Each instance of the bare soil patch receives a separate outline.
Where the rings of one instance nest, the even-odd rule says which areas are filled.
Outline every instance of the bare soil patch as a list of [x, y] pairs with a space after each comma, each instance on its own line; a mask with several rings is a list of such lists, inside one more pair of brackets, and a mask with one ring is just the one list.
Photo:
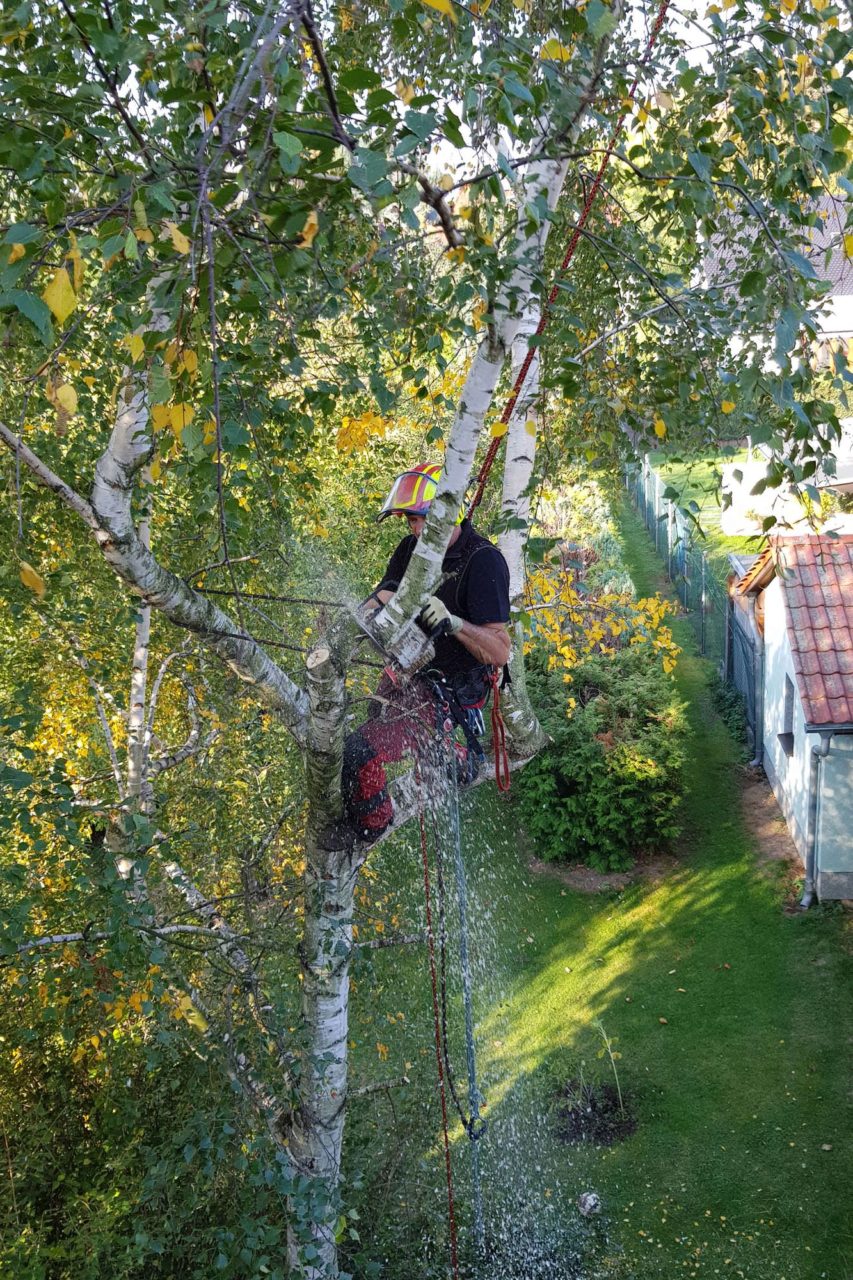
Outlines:
[[741, 805], [744, 824], [755, 846], [759, 864], [791, 862], [793, 870], [800, 866], [799, 855], [769, 782], [762, 769], [743, 769], [741, 793]]
[[593, 1085], [574, 1079], [568, 1081], [559, 1092], [560, 1104], [557, 1111], [557, 1130], [559, 1138], [566, 1144], [590, 1143], [596, 1145], [610, 1145], [624, 1140], [635, 1132], [638, 1122], [630, 1106], [630, 1101], [624, 1094], [621, 1100], [615, 1087], [609, 1083]]
[[530, 856], [528, 862], [531, 872], [541, 875], [549, 875], [574, 891], [589, 894], [623, 891], [630, 884], [641, 879], [656, 883], [666, 878], [677, 865], [677, 859], [671, 855], [661, 854], [640, 860], [627, 872], [600, 873], [583, 864], [560, 864], [546, 861]]

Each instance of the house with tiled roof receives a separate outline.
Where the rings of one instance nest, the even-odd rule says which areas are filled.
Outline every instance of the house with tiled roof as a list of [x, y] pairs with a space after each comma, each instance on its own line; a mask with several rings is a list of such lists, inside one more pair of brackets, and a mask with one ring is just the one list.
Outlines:
[[774, 536], [766, 550], [746, 564], [734, 558], [730, 590], [731, 610], [727, 664], [729, 677], [752, 699], [753, 748], [756, 762], [763, 765], [803, 861], [805, 875], [804, 906], [816, 896], [821, 899], [853, 899], [853, 532], [807, 533]]

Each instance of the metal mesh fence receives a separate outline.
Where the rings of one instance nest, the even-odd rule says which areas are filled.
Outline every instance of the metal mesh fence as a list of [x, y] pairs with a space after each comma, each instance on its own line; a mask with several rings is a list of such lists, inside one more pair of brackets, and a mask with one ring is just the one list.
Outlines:
[[742, 695], [747, 724], [747, 743], [754, 755], [757, 749], [757, 706], [756, 689], [760, 682], [756, 672], [756, 648], [754, 639], [738, 622], [733, 615], [729, 632], [729, 647], [726, 677]]
[[715, 660], [722, 669], [725, 657], [728, 604], [725, 592], [714, 577], [705, 554], [691, 543], [691, 528], [685, 517], [671, 501], [662, 497], [666, 482], [644, 459], [642, 466], [630, 467], [626, 473], [627, 489], [651, 536], [660, 557], [695, 630], [701, 654]]

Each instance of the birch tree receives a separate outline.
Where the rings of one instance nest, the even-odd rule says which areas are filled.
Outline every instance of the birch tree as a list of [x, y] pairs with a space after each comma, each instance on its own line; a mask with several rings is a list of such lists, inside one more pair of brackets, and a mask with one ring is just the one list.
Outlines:
[[[174, 998], [265, 1134], [271, 1176], [289, 1199], [289, 1225], [279, 1268], [314, 1279], [338, 1274], [338, 1237], [345, 1195], [339, 1181], [347, 1097], [348, 1004], [354, 894], [369, 849], [355, 845], [341, 818], [341, 756], [358, 625], [343, 607], [297, 662], [261, 640], [239, 565], [255, 551], [248, 540], [265, 521], [297, 547], [318, 486], [318, 437], [336, 427], [344, 409], [387, 420], [404, 398], [417, 401], [457, 355], [466, 367], [460, 396], [443, 407], [444, 470], [426, 527], [398, 592], [372, 625], [373, 653], [407, 671], [424, 655], [416, 618], [438, 580], [455, 518], [502, 397], [529, 350], [543, 307], [552, 228], [572, 226], [585, 202], [589, 175], [636, 72], [642, 77], [640, 108], [649, 117], [653, 82], [682, 103], [658, 150], [619, 154], [643, 189], [717, 92], [713, 77], [683, 71], [672, 35], [653, 59], [642, 60], [651, 7], [637, 4], [631, 24], [619, 3], [544, 9], [411, 3], [313, 12], [308, 4], [190, 9], [181, 30], [163, 5], [70, 8], [38, 6], [8, 20], [4, 57], [9, 86], [2, 310], [10, 385], [2, 420], [15, 566], [24, 593], [54, 595], [71, 566], [60, 551], [30, 551], [32, 512], [54, 502], [88, 536], [116, 578], [115, 601], [134, 600], [138, 609], [124, 772], [99, 689], [92, 693], [122, 811], [145, 818], [130, 834], [123, 818], [111, 838], [139, 932], [158, 939]], [[187, 637], [223, 666], [284, 730], [305, 767], [299, 1033], [278, 1026], [250, 947], [214, 894], [168, 854], [168, 834], [156, 831], [157, 773], [182, 764], [212, 743], [198, 722], [198, 691], [187, 687], [188, 737], [175, 750], [157, 749], [153, 739], [158, 694]], [[500, 502], [513, 596], [521, 597], [542, 385], [538, 350], [507, 430]], [[663, 198], [643, 216], [682, 222], [680, 247], [711, 214], [712, 164], [737, 164], [721, 140], [704, 133], [671, 208]], [[610, 297], [614, 335], [648, 322], [647, 288], [665, 292], [668, 310], [687, 309], [634, 257], [625, 288]], [[229, 982], [219, 1007], [184, 973], [168, 940], [194, 929]], [[507, 717], [517, 764], [543, 745], [534, 712], [524, 697], [521, 625], [514, 636], [514, 693]], [[732, 57], [731, 100], [754, 78], [756, 28], [739, 8], [730, 28], [712, 20], [711, 32]], [[835, 35], [776, 13], [784, 75], [790, 75], [805, 39], [816, 58], [838, 53]], [[798, 228], [779, 232], [757, 203], [769, 180], [764, 163], [735, 184], [792, 274]], [[11, 934], [5, 946], [34, 963], [54, 945], [90, 944], [104, 930], [70, 924], [60, 935]], [[775, 310], [778, 355], [787, 362], [809, 302], [788, 282]], [[147, 691], [151, 610], [178, 635]], [[557, 382], [572, 380], [563, 349], [579, 349], [577, 316], [555, 313]], [[234, 1046], [234, 1000], [257, 1032], [251, 1054]], [[411, 778], [399, 781], [394, 829], [409, 819], [417, 800]], [[586, 245], [620, 249], [609, 206]], [[170, 893], [181, 901], [191, 921], [162, 918]], [[210, 560], [226, 584], [213, 595], [202, 587]], [[797, 105], [790, 96], [772, 128], [792, 128]], [[829, 436], [834, 416], [820, 404], [809, 411]], [[656, 419], [635, 405], [632, 414], [653, 437]], [[746, 149], [763, 126], [741, 125]], [[280, 643], [298, 650], [299, 629]]]

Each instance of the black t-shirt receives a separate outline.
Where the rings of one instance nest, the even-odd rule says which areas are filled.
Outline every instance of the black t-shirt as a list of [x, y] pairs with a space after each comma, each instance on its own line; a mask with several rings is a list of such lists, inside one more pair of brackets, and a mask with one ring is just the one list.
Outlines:
[[[474, 529], [469, 520], [464, 519], [460, 527], [460, 536], [447, 552], [442, 565], [443, 580], [434, 593], [452, 613], [475, 625], [508, 622], [510, 614], [508, 566], [500, 550]], [[435, 666], [448, 675], [471, 671], [482, 664], [455, 637], [443, 636], [435, 641]], [[408, 565], [417, 540], [412, 534], [401, 540], [391, 557], [382, 580], [375, 590], [396, 590]]]

